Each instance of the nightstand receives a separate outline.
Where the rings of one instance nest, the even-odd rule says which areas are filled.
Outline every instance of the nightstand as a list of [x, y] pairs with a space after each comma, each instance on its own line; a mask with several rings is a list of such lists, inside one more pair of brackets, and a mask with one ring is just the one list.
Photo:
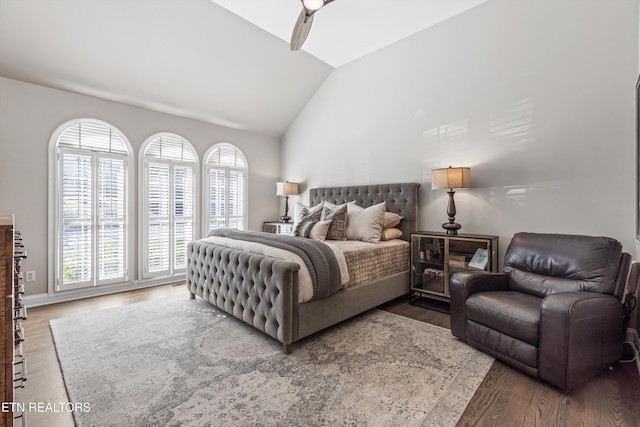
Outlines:
[[449, 294], [449, 280], [454, 273], [465, 271], [483, 271], [497, 272], [498, 236], [467, 234], [449, 235], [443, 232], [424, 232], [411, 233], [410, 239], [411, 247], [411, 270], [410, 303], [439, 311], [448, 312]]
[[286, 222], [286, 223], [279, 221], [269, 221], [263, 223], [263, 231], [275, 234], [289, 235], [293, 235], [293, 222]]

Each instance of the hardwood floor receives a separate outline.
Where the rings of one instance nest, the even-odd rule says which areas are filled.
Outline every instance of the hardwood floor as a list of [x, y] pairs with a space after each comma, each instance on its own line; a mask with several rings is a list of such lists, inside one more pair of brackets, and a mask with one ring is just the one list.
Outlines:
[[[29, 404], [51, 404], [68, 402], [68, 399], [48, 322], [52, 319], [101, 310], [153, 299], [168, 297], [179, 297], [188, 299], [189, 295], [183, 282], [179, 283], [74, 301], [33, 308], [28, 308], [28, 319], [23, 322], [26, 338], [23, 344], [23, 348], [27, 361], [28, 371], [28, 378], [25, 389], [16, 389], [16, 402], [25, 404], [27, 408]], [[50, 412], [27, 411], [27, 427], [71, 427], [75, 425], [71, 413], [63, 411], [54, 412], [54, 407]], [[115, 335], [124, 331], [113, 331]], [[22, 425], [16, 421], [15, 426]], [[94, 357], [101, 357], [98, 353]]]
[[[569, 394], [535, 379], [496, 360], [476, 392], [459, 421], [458, 426], [516, 426], [520, 427], [535, 426], [592, 426], [596, 427], [613, 426], [640, 426], [640, 375], [635, 363], [617, 363], [613, 370], [604, 372]], [[450, 324], [449, 315], [409, 305], [406, 300], [402, 299], [386, 304], [383, 309], [418, 320], [449, 328]]]
[[[640, 426], [640, 378], [635, 363], [618, 363], [612, 371], [606, 372], [569, 394], [542, 383], [499, 362], [495, 362], [464, 412], [457, 426]], [[28, 365], [28, 380], [25, 388], [17, 390], [16, 403], [63, 403], [68, 401], [49, 326], [49, 320], [163, 297], [189, 298], [184, 284], [180, 283], [29, 309], [29, 318], [23, 322], [27, 339], [23, 345]], [[450, 325], [448, 315], [408, 304], [407, 298], [401, 298], [380, 307], [387, 311], [446, 328]], [[75, 425], [70, 412], [28, 412], [27, 421], [29, 426], [61, 427]], [[122, 331], [112, 331], [116, 334]]]

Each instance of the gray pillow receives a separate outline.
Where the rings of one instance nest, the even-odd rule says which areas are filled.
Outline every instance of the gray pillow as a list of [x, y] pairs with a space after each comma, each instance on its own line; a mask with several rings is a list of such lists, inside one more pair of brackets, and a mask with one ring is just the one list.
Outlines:
[[332, 209], [326, 206], [324, 206], [322, 210], [321, 221], [331, 220], [331, 224], [327, 233], [326, 240], [347, 240], [347, 205], [343, 204]]
[[321, 212], [322, 212], [323, 202], [320, 203], [312, 207], [308, 207], [300, 203], [296, 202], [294, 210], [294, 214], [293, 219], [294, 224], [293, 226], [295, 230], [296, 225], [301, 221], [303, 217], [312, 214], [317, 215], [316, 219], [316, 220], [320, 220]]
[[308, 238], [314, 225], [318, 223], [319, 221], [315, 214], [310, 214], [302, 217], [299, 221], [295, 223], [293, 232], [294, 236]]

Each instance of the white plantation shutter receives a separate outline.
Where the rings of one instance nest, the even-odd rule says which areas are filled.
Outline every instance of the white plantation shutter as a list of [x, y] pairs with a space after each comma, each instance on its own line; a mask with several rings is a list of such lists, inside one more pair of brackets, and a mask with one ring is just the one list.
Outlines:
[[224, 169], [216, 169], [211, 166], [209, 174], [209, 204], [210, 208], [209, 210], [210, 218], [209, 231], [215, 229], [226, 227], [226, 189], [226, 174]]
[[194, 238], [194, 226], [195, 222], [194, 213], [194, 168], [190, 167], [176, 166], [174, 170], [174, 243], [175, 252], [173, 258], [174, 262], [174, 270], [178, 271], [185, 270], [187, 265], [187, 259], [186, 255], [187, 245]]
[[126, 144], [120, 134], [112, 128], [101, 123], [93, 122], [80, 122], [66, 128], [59, 136], [57, 142], [57, 146], [63, 148], [74, 148], [83, 150], [112, 153], [117, 154], [128, 155], [128, 149]]
[[148, 231], [147, 246], [148, 260], [147, 271], [150, 273], [157, 273], [162, 272], [168, 274], [169, 270], [170, 244], [169, 234], [170, 208], [170, 166], [165, 164], [149, 163], [147, 167], [148, 209], [147, 213], [148, 217]]
[[210, 230], [221, 228], [229, 228], [246, 229], [247, 217], [246, 219], [247, 169], [246, 158], [239, 149], [229, 143], [221, 143], [214, 146], [210, 151], [206, 159], [205, 180], [208, 187], [207, 195], [208, 203], [206, 227]]
[[145, 165], [144, 189], [141, 194], [147, 194], [144, 201], [145, 213], [143, 220], [146, 231], [143, 240], [144, 277], [169, 276], [186, 271], [186, 246], [194, 238], [195, 230], [194, 202], [195, 184], [194, 180], [196, 157], [195, 151], [188, 142], [176, 135], [170, 134], [161, 134], [151, 138], [142, 148]]
[[151, 159], [151, 158], [156, 159], [171, 160], [188, 163], [195, 163], [196, 159], [195, 152], [188, 142], [176, 135], [170, 134], [164, 134], [157, 137], [150, 142], [145, 151], [145, 157]]
[[93, 240], [92, 213], [93, 199], [92, 183], [93, 179], [92, 156], [86, 155], [62, 152], [60, 156], [61, 161], [62, 175], [61, 201], [63, 222], [62, 227], [62, 283], [90, 284], [93, 278]]
[[242, 169], [246, 168], [246, 161], [242, 152], [232, 145], [225, 143], [221, 143], [214, 147], [207, 160], [207, 164], [214, 166], [219, 166], [237, 168]]
[[127, 257], [128, 253], [127, 223], [128, 171], [128, 147], [122, 136], [108, 124], [96, 121], [78, 121], [62, 130], [56, 138], [57, 167], [57, 184], [55, 188], [56, 224], [55, 239], [57, 248], [55, 274], [57, 291], [126, 281], [128, 277]]
[[243, 229], [244, 217], [244, 204], [245, 200], [244, 189], [245, 185], [244, 182], [245, 172], [243, 171], [229, 170], [228, 177], [228, 187], [229, 207], [228, 211], [229, 225], [230, 228], [234, 228]]
[[126, 165], [124, 159], [104, 158], [98, 158], [98, 214], [97, 218], [98, 226], [98, 274], [99, 280], [111, 280], [124, 278], [126, 271], [125, 258], [126, 254], [125, 247], [125, 227]]

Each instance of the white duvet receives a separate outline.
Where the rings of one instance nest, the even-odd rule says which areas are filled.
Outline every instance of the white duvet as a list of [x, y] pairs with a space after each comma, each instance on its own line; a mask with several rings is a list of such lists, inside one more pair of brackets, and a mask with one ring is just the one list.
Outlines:
[[[289, 251], [258, 243], [232, 239], [226, 237], [212, 236], [201, 240], [202, 241], [225, 247], [267, 256], [278, 259], [297, 263], [300, 267], [298, 274], [298, 286], [299, 290], [298, 299], [299, 302], [308, 302], [313, 296], [313, 286], [309, 271], [301, 257]], [[349, 282], [349, 275], [345, 257], [342, 251], [332, 245], [326, 245], [331, 248], [335, 255], [340, 270], [341, 280], [341, 287]]]

